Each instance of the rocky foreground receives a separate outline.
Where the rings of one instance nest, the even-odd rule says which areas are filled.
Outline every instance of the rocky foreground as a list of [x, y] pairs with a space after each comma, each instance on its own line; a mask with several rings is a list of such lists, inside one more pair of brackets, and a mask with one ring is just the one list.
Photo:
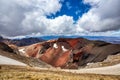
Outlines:
[[28, 67], [16, 66], [12, 66], [8, 65], [10, 66], [5, 65], [1, 65], [0, 68], [0, 79], [3, 80], [120, 80], [120, 76], [118, 75], [108, 75], [92, 74], [85, 74], [87, 73], [80, 74], [67, 72], [58, 70], [55, 71], [51, 70], [37, 69]]

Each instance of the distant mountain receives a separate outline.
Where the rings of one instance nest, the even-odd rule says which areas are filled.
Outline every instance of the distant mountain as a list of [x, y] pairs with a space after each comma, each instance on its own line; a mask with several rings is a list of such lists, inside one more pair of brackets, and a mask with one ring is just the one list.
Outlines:
[[45, 41], [42, 39], [36, 38], [30, 37], [32, 38], [27, 38], [19, 39], [15, 39], [11, 41], [12, 44], [16, 44], [18, 46], [24, 46], [29, 45], [40, 42]]
[[115, 44], [120, 44], [120, 37], [118, 35], [117, 37], [113, 36], [77, 36], [79, 35], [75, 36], [66, 36], [62, 35], [64, 36], [42, 36], [38, 38], [46, 40], [54, 39], [63, 38], [76, 38], [81, 37], [91, 40], [99, 40], [109, 42]]
[[108, 36], [82, 36], [85, 38], [91, 40], [99, 40], [111, 43], [116, 44], [120, 44], [120, 37], [116, 36], [118, 37], [110, 36], [112, 37]]
[[30, 37], [30, 38], [16, 39], [11, 39], [3, 38], [1, 35], [0, 37], [0, 42], [3, 42], [9, 45], [12, 44], [13, 44], [17, 46], [25, 46], [29, 45], [40, 42], [45, 41], [43, 39]]
[[0, 37], [0, 41], [1, 41], [7, 44], [14, 44], [18, 46], [24, 46], [29, 45], [40, 42], [54, 39], [63, 38], [78, 38], [82, 37], [87, 39], [90, 40], [99, 40], [111, 43], [116, 44], [120, 44], [120, 37], [116, 37], [104, 36], [48, 36], [34, 37], [19, 39], [11, 39], [3, 38], [1, 35]]

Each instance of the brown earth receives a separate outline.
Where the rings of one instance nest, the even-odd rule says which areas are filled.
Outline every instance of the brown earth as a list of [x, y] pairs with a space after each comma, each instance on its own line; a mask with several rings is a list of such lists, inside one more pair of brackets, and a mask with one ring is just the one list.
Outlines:
[[57, 71], [51, 70], [47, 70], [37, 69], [29, 67], [14, 66], [0, 65], [0, 79], [3, 80], [120, 80], [120, 76], [118, 75], [119, 76], [115, 75], [107, 75], [91, 74], [87, 74], [83, 73], [85, 74], [80, 74], [67, 72], [56, 70]]

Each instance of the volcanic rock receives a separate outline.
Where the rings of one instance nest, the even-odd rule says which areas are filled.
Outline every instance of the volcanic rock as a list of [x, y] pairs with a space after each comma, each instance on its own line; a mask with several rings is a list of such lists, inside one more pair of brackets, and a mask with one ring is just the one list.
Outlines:
[[40, 43], [34, 44], [26, 47], [25, 50], [25, 54], [26, 54], [30, 57], [37, 58], [55, 67], [68, 68], [78, 68], [80, 66], [84, 66], [88, 63], [95, 62], [99, 62], [104, 60], [110, 55], [114, 55], [120, 53], [120, 44], [113, 44], [102, 41], [95, 41], [89, 40], [82, 38], [58, 38], [60, 39], [47, 41]]
[[14, 52], [13, 49], [12, 49], [6, 44], [2, 42], [0, 42], [0, 50], [6, 51], [9, 52]]

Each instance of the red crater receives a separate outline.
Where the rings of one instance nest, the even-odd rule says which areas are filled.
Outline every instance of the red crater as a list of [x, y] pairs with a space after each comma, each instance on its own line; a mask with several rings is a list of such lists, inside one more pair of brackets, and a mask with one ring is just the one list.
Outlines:
[[97, 62], [102, 61], [107, 58], [108, 55], [112, 55], [116, 54], [120, 52], [120, 45], [118, 44], [114, 44], [108, 43], [101, 41], [95, 41], [89, 40], [82, 38], [60, 38], [57, 40], [52, 40], [40, 43], [35, 44], [28, 46], [25, 47], [25, 54], [29, 56], [30, 57], [38, 58], [39, 59], [55, 67], [68, 68], [78, 68], [78, 66], [83, 66], [87, 64], [88, 63], [93, 62]]

